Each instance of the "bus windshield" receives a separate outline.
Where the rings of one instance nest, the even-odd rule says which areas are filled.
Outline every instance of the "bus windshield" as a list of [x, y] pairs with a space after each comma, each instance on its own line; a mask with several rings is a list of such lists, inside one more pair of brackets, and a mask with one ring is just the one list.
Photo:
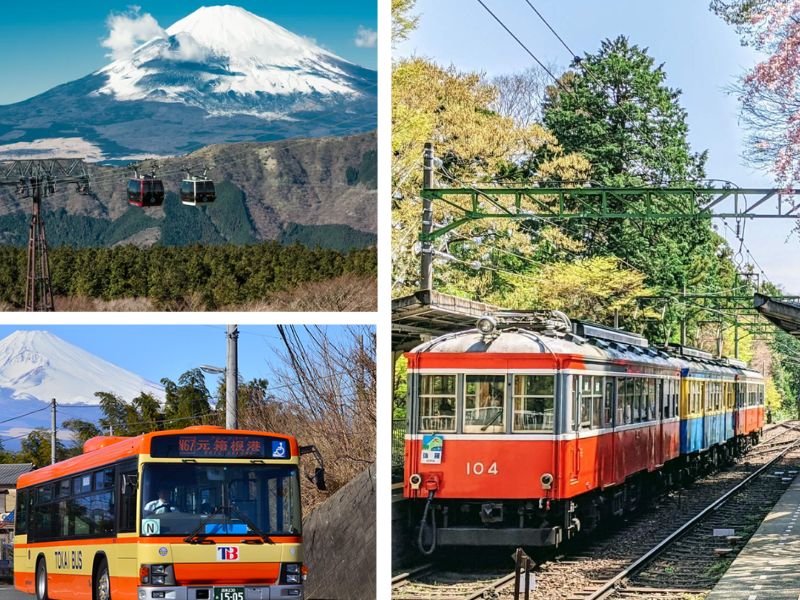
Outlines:
[[176, 536], [197, 533], [207, 535], [299, 535], [301, 531], [301, 510], [298, 471], [295, 466], [224, 464], [147, 463], [144, 467], [142, 479], [141, 530], [143, 536], [158, 535]]

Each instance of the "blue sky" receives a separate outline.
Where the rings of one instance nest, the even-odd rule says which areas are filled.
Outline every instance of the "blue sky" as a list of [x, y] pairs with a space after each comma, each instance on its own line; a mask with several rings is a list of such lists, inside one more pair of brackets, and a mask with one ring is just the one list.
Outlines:
[[[99, 326], [75, 325], [53, 326], [0, 326], [0, 340], [17, 330], [45, 330], [99, 357], [157, 383], [165, 376], [175, 381], [183, 372], [204, 364], [222, 367], [226, 366], [226, 325], [185, 325], [167, 326], [145, 325], [105, 325]], [[240, 376], [247, 380], [258, 378], [272, 379], [273, 365], [281, 366], [276, 355], [283, 347], [277, 328], [273, 326], [240, 325], [238, 356]], [[206, 375], [207, 386], [212, 393], [216, 390], [219, 375]], [[342, 326], [328, 326], [334, 340], [345, 335]]]
[[[149, 13], [165, 28], [202, 6], [215, 3], [181, 0], [160, 3], [153, 0], [119, 1], [82, 0], [78, 3], [45, 0], [41, 2], [22, 2], [4, 3], [0, 31], [0, 76], [4, 82], [0, 89], [0, 105], [21, 101], [63, 83], [83, 77], [108, 63], [107, 51], [99, 42], [108, 35], [106, 20], [111, 12], [124, 12], [132, 5], [141, 6], [141, 13]], [[376, 48], [356, 47], [355, 40], [359, 27], [377, 30], [377, 0], [348, 0], [344, 2], [332, 2], [325, 0], [304, 0], [300, 2], [287, 2], [283, 0], [240, 0], [236, 5], [277, 23], [295, 33], [315, 39], [317, 43], [346, 59], [372, 69], [376, 68]]]
[[[771, 178], [744, 165], [742, 159], [744, 131], [738, 127], [738, 104], [736, 98], [725, 91], [745, 69], [756, 63], [758, 57], [751, 49], [741, 47], [734, 30], [708, 11], [708, 0], [675, 0], [645, 3], [640, 0], [607, 0], [600, 2], [569, 0], [531, 0], [577, 55], [596, 51], [603, 39], [623, 34], [640, 46], [647, 47], [657, 63], [664, 63], [669, 86], [683, 90], [681, 102], [688, 112], [691, 142], [695, 150], [710, 150], [707, 172], [708, 177], [730, 180], [742, 187], [773, 187]], [[453, 64], [461, 70], [485, 72], [489, 76], [523, 70], [534, 62], [474, 0], [418, 0], [419, 27], [408, 40], [395, 48], [395, 56], [420, 55], [446, 65]], [[747, 224], [745, 242], [772, 282], [782, 284], [789, 293], [800, 294], [800, 270], [787, 256], [795, 256], [799, 250], [796, 233], [787, 243], [794, 221], [756, 220]], [[559, 65], [562, 70], [570, 63], [569, 54], [523, 0], [486, 0], [487, 4], [544, 63]], [[733, 235], [719, 223], [720, 229], [733, 245]]]

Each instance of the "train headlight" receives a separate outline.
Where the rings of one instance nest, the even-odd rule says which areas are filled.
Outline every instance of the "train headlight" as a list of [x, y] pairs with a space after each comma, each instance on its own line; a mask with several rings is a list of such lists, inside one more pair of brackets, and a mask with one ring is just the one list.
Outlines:
[[496, 329], [497, 323], [493, 317], [489, 316], [484, 316], [479, 318], [476, 325], [477, 329], [484, 335], [490, 334]]
[[553, 481], [553, 475], [549, 473], [545, 473], [540, 477], [540, 481], [543, 489], [547, 490], [551, 489]]
[[412, 490], [419, 490], [422, 480], [421, 475], [414, 473], [409, 478], [409, 483]]

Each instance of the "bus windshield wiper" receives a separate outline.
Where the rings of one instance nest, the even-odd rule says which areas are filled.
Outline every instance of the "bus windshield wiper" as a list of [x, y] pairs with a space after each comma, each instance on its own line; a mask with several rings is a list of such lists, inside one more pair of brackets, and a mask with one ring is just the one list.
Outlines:
[[265, 542], [269, 544], [275, 544], [275, 543], [268, 534], [264, 532], [254, 524], [252, 520], [243, 513], [234, 505], [231, 505], [227, 508], [242, 520], [254, 534], [260, 537]]
[[[199, 543], [210, 533], [202, 532], [201, 531], [208, 522], [201, 519], [201, 521], [198, 525], [188, 536], [184, 538], [184, 542], [192, 544]], [[225, 508], [222, 504], [213, 510], [206, 518], [210, 518], [219, 513]]]

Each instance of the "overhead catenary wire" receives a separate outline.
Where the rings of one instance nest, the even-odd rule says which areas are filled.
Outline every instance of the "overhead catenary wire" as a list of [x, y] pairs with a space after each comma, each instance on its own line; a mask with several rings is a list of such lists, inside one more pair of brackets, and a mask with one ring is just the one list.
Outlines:
[[510, 29], [482, 0], [476, 0], [501, 26], [534, 60], [553, 80], [562, 90], [567, 91], [563, 84], [544, 64]]

